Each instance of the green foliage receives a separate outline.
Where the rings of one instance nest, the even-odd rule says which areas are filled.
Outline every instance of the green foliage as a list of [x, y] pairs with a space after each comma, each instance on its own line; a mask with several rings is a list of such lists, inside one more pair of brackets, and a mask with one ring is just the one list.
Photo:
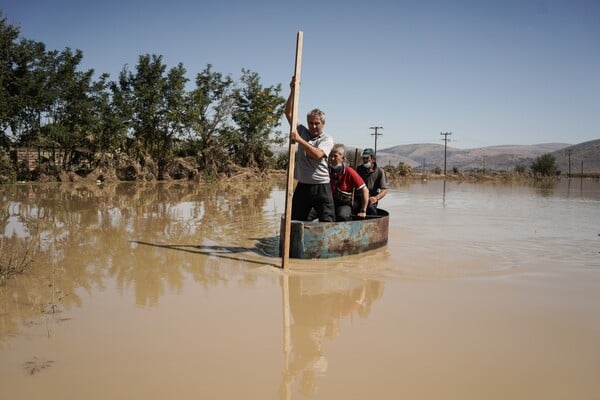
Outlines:
[[48, 106], [48, 99], [49, 95], [46, 91], [48, 79], [45, 47], [43, 43], [23, 39], [19, 41], [19, 29], [7, 23], [4, 17], [0, 21], [0, 49], [2, 56], [2, 61], [0, 65], [0, 127], [5, 142], [8, 137], [13, 140], [23, 138], [27, 139], [39, 129], [41, 117]]
[[530, 167], [533, 173], [544, 176], [552, 176], [557, 173], [557, 169], [556, 160], [554, 156], [549, 153], [547, 153], [540, 156], [534, 160]]
[[411, 174], [412, 172], [412, 167], [409, 165], [403, 162], [399, 162], [398, 167], [398, 172], [400, 176], [406, 176]]
[[272, 166], [275, 169], [283, 170], [287, 170], [289, 162], [289, 157], [288, 153], [280, 153], [276, 158]]
[[130, 115], [127, 108], [124, 104], [119, 102], [121, 93], [117, 84], [113, 82], [108, 82], [108, 74], [103, 74], [98, 81], [93, 84], [90, 94], [94, 118], [90, 125], [91, 130], [90, 145], [91, 149], [102, 153], [113, 152], [123, 149], [125, 145]]
[[12, 161], [9, 156], [9, 155], [5, 149], [0, 147], [0, 184], [10, 183], [15, 181], [16, 177], [16, 172]]
[[131, 120], [130, 125], [135, 139], [156, 159], [164, 161], [165, 156], [169, 149], [171, 138], [168, 131], [169, 122], [167, 118], [168, 112], [167, 105], [167, 79], [165, 75], [166, 67], [160, 56], [146, 54], [139, 57], [135, 72], [128, 71], [126, 67], [120, 74], [120, 81], [121, 99], [125, 108], [131, 112]]
[[233, 130], [230, 119], [235, 99], [234, 82], [232, 78], [213, 71], [210, 64], [196, 76], [196, 88], [188, 94], [189, 110], [189, 129], [193, 140], [198, 142], [197, 151], [198, 161], [202, 168], [207, 169], [214, 175], [222, 169], [224, 164], [229, 159], [224, 140], [231, 135]]
[[16, 55], [16, 50], [18, 46], [17, 40], [19, 36], [19, 29], [7, 23], [0, 12], [0, 52], [3, 56], [3, 60], [0, 64], [0, 128], [3, 132], [10, 124], [11, 119], [15, 109], [15, 105], [16, 77], [14, 71], [14, 62]]
[[[98, 80], [93, 80], [94, 70], [80, 70], [84, 52], [80, 50], [46, 51], [44, 43], [20, 39], [18, 28], [7, 23], [0, 13], [0, 49], [4, 58], [0, 66], [0, 146], [36, 146], [57, 153], [56, 175], [62, 170], [77, 170], [83, 153], [87, 164], [125, 152], [143, 162], [157, 163], [159, 179], [173, 156], [195, 156], [205, 176], [215, 177], [235, 164], [245, 167], [269, 168], [275, 161], [269, 145], [279, 140], [279, 127], [285, 99], [280, 96], [281, 86], [262, 86], [258, 73], [243, 69], [239, 83], [234, 82], [232, 78], [213, 71], [210, 64], [196, 76], [194, 89], [188, 91], [186, 71], [181, 63], [169, 70], [160, 55], [141, 55], [133, 71], [124, 66], [116, 81], [110, 81], [107, 74], [101, 74]], [[0, 158], [0, 175], [9, 170], [4, 168]]]
[[266, 87], [261, 86], [259, 75], [248, 70], [243, 70], [241, 80], [243, 87], [236, 91], [235, 102], [232, 118], [237, 125], [239, 134], [236, 141], [229, 143], [236, 163], [244, 167], [257, 167], [263, 169], [268, 167], [269, 161], [273, 154], [270, 150], [270, 145], [273, 141], [274, 130], [280, 123], [285, 99], [278, 95], [281, 91], [281, 85]]
[[[114, 100], [121, 108], [121, 112], [113, 112], [114, 121], [119, 128], [127, 118], [134, 138], [151, 157], [158, 162], [159, 178], [163, 175], [168, 159], [172, 156], [173, 146], [175, 142], [184, 136], [188, 129], [190, 117], [188, 99], [185, 87], [188, 80], [185, 76], [186, 71], [181, 63], [167, 71], [167, 67], [162, 60], [162, 56], [145, 54], [139, 57], [135, 72], [128, 71], [126, 67], [119, 76], [119, 85], [112, 84]], [[120, 133], [126, 131], [122, 129]]]

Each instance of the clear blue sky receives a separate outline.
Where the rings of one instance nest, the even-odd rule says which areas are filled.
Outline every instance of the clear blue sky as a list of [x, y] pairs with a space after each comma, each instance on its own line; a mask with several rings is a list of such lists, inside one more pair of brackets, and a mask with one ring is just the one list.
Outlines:
[[[161, 1], [3, 0], [0, 7], [8, 22], [20, 26], [22, 37], [44, 42], [49, 50], [80, 49], [84, 52], [83, 67], [109, 73], [114, 80], [125, 63], [134, 68], [140, 54], [159, 54], [170, 67], [182, 62], [191, 80], [210, 62], [214, 70], [238, 78], [243, 67], [259, 74], [264, 85], [282, 84], [284, 97], [288, 95], [290, 78], [293, 72], [297, 31], [304, 31], [304, 43], [299, 111], [302, 122], [309, 108], [319, 107], [327, 113], [326, 129], [337, 142], [356, 147], [373, 147], [372, 126], [383, 126], [377, 148], [414, 143], [441, 143], [440, 132], [452, 132], [450, 147], [467, 148], [509, 144], [577, 143], [600, 138], [600, 1], [511, 1], [417, 1], [386, 0], [306, 1], [223, 0], [219, 1]], [[280, 130], [287, 132], [289, 127], [283, 124]]]

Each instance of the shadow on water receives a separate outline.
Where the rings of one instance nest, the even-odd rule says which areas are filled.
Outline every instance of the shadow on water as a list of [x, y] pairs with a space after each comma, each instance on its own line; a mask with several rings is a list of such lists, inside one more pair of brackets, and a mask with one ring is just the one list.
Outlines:
[[[278, 253], [273, 254], [272, 243], [278, 243], [279, 237], [257, 239], [258, 243], [255, 247], [251, 248], [239, 246], [188, 245], [174, 244], [162, 244], [131, 240], [131, 243], [179, 251], [216, 257], [255, 264], [279, 267], [279, 264], [267, 263], [261, 260], [255, 260], [248, 258], [232, 256], [237, 254], [253, 252], [263, 256], [278, 257]], [[277, 246], [274, 250], [277, 252]]]
[[261, 255], [268, 257], [273, 257], [280, 258], [279, 240], [280, 240], [279, 236], [271, 236], [273, 237], [251, 238], [257, 241], [256, 245], [252, 250], [256, 252]]

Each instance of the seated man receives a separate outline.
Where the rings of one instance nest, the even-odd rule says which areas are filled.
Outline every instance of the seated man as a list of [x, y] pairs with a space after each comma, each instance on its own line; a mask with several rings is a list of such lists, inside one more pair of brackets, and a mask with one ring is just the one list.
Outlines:
[[[368, 189], [369, 195], [367, 211], [367, 215], [377, 215], [377, 211], [378, 201], [382, 199], [387, 194], [388, 186], [385, 171], [377, 166], [375, 159], [375, 153], [373, 149], [367, 148], [362, 153], [363, 164], [358, 166], [356, 171], [364, 181]], [[362, 208], [362, 205], [355, 203], [353, 209], [357, 210]]]
[[361, 205], [355, 214], [361, 218], [365, 218], [369, 192], [363, 180], [356, 171], [345, 163], [345, 151], [343, 145], [338, 144], [333, 146], [333, 148], [329, 155], [329, 165], [331, 189], [333, 194], [336, 218], [337, 221], [347, 221], [352, 219], [352, 213], [353, 195], [356, 190], [356, 197], [361, 200], [356, 202]]

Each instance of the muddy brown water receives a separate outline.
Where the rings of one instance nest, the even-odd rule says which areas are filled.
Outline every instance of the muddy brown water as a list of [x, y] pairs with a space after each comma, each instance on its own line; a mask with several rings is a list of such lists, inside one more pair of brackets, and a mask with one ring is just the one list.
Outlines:
[[391, 213], [388, 246], [360, 255], [327, 260], [292, 260], [290, 270], [281, 272], [276, 254], [279, 219], [285, 207], [283, 183], [239, 184], [211, 186], [184, 183], [96, 185], [10, 185], [0, 187], [0, 209], [5, 235], [13, 235], [17, 241], [39, 230], [38, 255], [26, 274], [0, 285], [0, 397], [4, 399], [303, 399], [598, 399], [600, 386], [600, 183], [587, 180], [563, 180], [553, 185], [483, 184], [430, 181], [394, 185], [380, 205]]

